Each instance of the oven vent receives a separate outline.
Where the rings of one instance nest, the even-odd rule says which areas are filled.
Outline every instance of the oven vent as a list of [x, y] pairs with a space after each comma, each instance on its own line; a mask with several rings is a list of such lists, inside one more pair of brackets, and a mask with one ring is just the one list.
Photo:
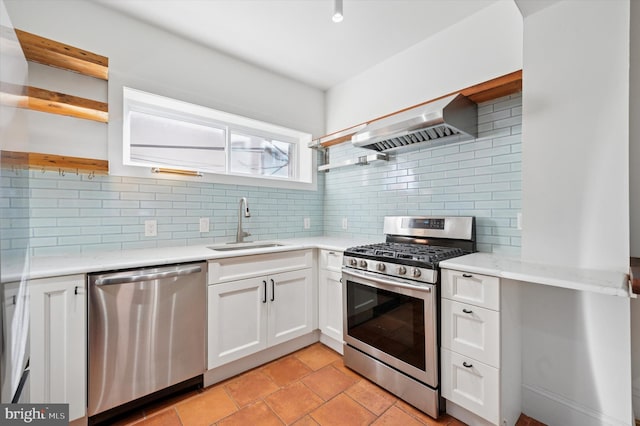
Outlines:
[[354, 146], [370, 149], [380, 152], [396, 151], [401, 149], [431, 147], [438, 146], [449, 143], [473, 139], [477, 136], [477, 104], [462, 95], [456, 94], [372, 122], [363, 129], [352, 136], [352, 142]]

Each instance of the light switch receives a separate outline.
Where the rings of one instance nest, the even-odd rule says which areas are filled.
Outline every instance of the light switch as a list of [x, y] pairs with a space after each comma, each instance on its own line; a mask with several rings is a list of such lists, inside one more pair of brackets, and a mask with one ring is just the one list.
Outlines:
[[304, 218], [304, 229], [310, 229], [310, 218], [306, 217], [308, 218]]

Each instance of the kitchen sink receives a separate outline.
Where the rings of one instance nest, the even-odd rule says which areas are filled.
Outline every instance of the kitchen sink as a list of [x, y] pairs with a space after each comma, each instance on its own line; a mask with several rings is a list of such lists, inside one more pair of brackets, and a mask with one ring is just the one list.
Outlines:
[[284, 244], [277, 243], [263, 242], [247, 242], [243, 243], [229, 243], [211, 246], [206, 247], [215, 251], [232, 251], [253, 249], [262, 248], [268, 248], [284, 246]]

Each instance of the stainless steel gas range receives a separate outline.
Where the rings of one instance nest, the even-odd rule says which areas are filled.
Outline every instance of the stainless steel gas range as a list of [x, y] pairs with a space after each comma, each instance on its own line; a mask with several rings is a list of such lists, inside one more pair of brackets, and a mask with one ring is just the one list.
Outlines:
[[436, 419], [440, 411], [439, 372], [439, 286], [440, 280], [438, 262], [475, 251], [475, 219], [471, 217], [395, 217], [385, 217], [384, 228], [387, 242], [349, 248], [344, 252], [342, 273], [343, 293], [344, 363], [349, 367]]

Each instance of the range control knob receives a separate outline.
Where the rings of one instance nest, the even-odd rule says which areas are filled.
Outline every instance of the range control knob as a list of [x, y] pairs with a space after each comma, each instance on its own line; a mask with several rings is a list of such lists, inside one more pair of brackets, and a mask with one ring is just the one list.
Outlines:
[[398, 273], [396, 274], [402, 275], [406, 274], [406, 268], [403, 266], [398, 266], [396, 272]]
[[367, 268], [367, 262], [363, 260], [360, 260], [360, 267], [365, 268]]
[[421, 271], [417, 268], [412, 268], [411, 273], [413, 277], [417, 278], [421, 276]]
[[386, 267], [387, 266], [383, 263], [379, 263], [376, 265], [376, 269], [381, 272], [385, 271]]
[[357, 266], [357, 260], [352, 258], [350, 259], [349, 260], [349, 265], [352, 266]]

